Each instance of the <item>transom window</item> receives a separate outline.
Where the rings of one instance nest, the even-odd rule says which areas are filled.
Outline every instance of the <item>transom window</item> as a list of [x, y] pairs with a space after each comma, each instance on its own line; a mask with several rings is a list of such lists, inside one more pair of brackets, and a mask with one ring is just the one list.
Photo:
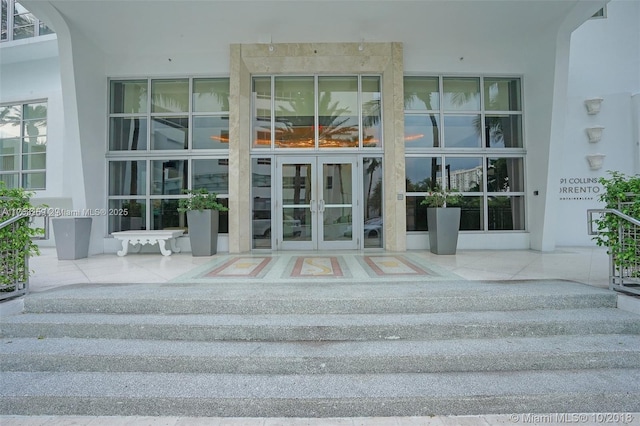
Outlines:
[[427, 231], [426, 208], [420, 204], [426, 194], [438, 186], [460, 191], [464, 197], [454, 206], [462, 209], [460, 229], [464, 231], [520, 231], [525, 229], [525, 191], [524, 174], [525, 154], [522, 130], [522, 104], [520, 79], [512, 77], [457, 77], [435, 76], [406, 76], [404, 80], [407, 231]]
[[[125, 230], [187, 228], [186, 215], [177, 211], [179, 199], [185, 197], [184, 190], [206, 188], [209, 192], [218, 194], [222, 204], [228, 204], [229, 78], [174, 78], [161, 79], [112, 80], [110, 84], [108, 152], [107, 157], [109, 178], [108, 199], [110, 209], [126, 211], [125, 215], [109, 217], [109, 232]], [[228, 217], [226, 212], [220, 212], [220, 232], [228, 233]]]
[[42, 190], [46, 188], [46, 157], [47, 135], [47, 101], [36, 101], [35, 102], [0, 105], [0, 181], [4, 182], [7, 187], [12, 188], [21, 187], [32, 190]]
[[252, 145], [254, 149], [313, 149], [318, 150], [351, 148], [355, 149], [378, 148], [382, 147], [381, 130], [381, 76], [266, 76], [253, 78], [252, 100], [253, 104], [253, 138]]

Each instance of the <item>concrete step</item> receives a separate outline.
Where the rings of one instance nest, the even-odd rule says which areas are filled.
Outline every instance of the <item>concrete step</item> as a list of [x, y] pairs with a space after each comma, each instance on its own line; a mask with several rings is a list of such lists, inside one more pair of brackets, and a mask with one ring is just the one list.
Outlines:
[[362, 314], [401, 314], [461, 311], [506, 311], [547, 309], [616, 307], [616, 296], [613, 292], [567, 281], [549, 280], [545, 281], [497, 282], [457, 281], [435, 282], [378, 282], [374, 284], [303, 281], [293, 283], [241, 282], [206, 284], [112, 284], [68, 287], [31, 295], [25, 301], [26, 312], [39, 313], [197, 314]]
[[462, 415], [497, 413], [608, 412], [640, 412], [640, 369], [607, 369], [580, 371], [570, 370], [507, 372], [436, 373], [428, 374], [308, 375], [273, 375], [81, 372], [5, 372], [0, 378], [0, 414], [108, 415], [114, 413], [120, 415], [171, 416], [296, 417], [411, 416], [422, 416], [443, 414]]
[[640, 364], [640, 339], [635, 335], [591, 335], [587, 336], [553, 336], [541, 338], [461, 339], [434, 341], [299, 342], [213, 342], [48, 338], [42, 339], [26, 338], [2, 339], [0, 347], [0, 371], [105, 372], [134, 372], [232, 374], [349, 374], [420, 373], [585, 369], [622, 368], [637, 368]]
[[462, 415], [499, 413], [598, 412], [640, 412], [640, 315], [617, 309], [615, 293], [564, 281], [500, 282], [377, 282], [373, 284], [318, 282], [234, 282], [210, 284], [149, 284], [72, 286], [27, 296], [25, 314], [3, 317], [0, 332], [0, 415], [120, 415], [139, 416], [326, 417]]
[[27, 314], [10, 317], [4, 320], [0, 337], [59, 338], [63, 337], [86, 338], [213, 341], [218, 340], [263, 341], [308, 341], [427, 340], [471, 338], [529, 337], [536, 336], [588, 334], [640, 334], [640, 316], [616, 309], [601, 308], [595, 309], [459, 312], [451, 312], [424, 314], [293, 315], [184, 315], [82, 314]]

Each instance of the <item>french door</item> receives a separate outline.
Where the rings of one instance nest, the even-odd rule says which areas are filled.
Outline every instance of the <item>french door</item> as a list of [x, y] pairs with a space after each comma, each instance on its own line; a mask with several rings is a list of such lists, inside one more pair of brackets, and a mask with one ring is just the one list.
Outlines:
[[354, 225], [362, 223], [358, 206], [357, 176], [358, 162], [356, 156], [304, 156], [300, 157], [280, 156], [276, 162], [276, 196], [275, 221], [276, 226], [275, 247], [280, 250], [318, 250], [357, 249], [359, 230], [354, 229]]

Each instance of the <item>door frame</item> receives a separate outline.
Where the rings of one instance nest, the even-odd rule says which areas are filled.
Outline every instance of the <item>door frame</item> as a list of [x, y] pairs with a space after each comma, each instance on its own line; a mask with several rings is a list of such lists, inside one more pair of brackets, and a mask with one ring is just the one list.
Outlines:
[[[361, 164], [362, 159], [357, 154], [319, 154], [315, 153], [306, 155], [279, 155], [275, 157], [274, 203], [272, 205], [273, 228], [272, 239], [272, 246], [274, 250], [357, 250], [361, 248], [361, 232], [362, 214]], [[350, 203], [338, 204], [339, 203], [328, 204], [324, 202], [323, 187], [327, 181], [324, 175], [324, 164], [351, 164], [351, 181], [352, 197]], [[283, 205], [283, 170], [282, 166], [287, 164], [309, 164], [311, 168], [311, 186], [307, 202]], [[350, 239], [325, 240], [325, 225], [324, 221], [326, 209], [343, 208], [351, 208]], [[285, 208], [309, 208], [310, 230], [305, 229], [305, 225], [300, 223], [302, 239], [296, 240], [294, 235], [290, 238], [286, 238], [283, 212]], [[338, 231], [342, 232], [341, 236], [347, 237], [349, 224], [337, 222], [336, 226]], [[309, 239], [305, 239], [305, 232], [309, 232]]]

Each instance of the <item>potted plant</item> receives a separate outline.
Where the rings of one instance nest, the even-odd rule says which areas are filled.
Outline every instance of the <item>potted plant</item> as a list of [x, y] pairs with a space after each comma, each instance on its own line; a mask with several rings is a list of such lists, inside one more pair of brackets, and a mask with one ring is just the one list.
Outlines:
[[6, 222], [19, 215], [25, 215], [21, 219], [0, 228], [0, 293], [6, 294], [14, 293], [26, 288], [30, 272], [28, 265], [28, 257], [40, 254], [39, 247], [34, 243], [33, 238], [40, 236], [44, 230], [30, 226], [31, 215], [38, 215], [38, 209], [30, 203], [30, 197], [34, 194], [21, 188], [7, 188], [4, 183], [0, 180], [0, 223]]
[[461, 211], [460, 207], [447, 207], [447, 203], [454, 203], [460, 199], [461, 195], [458, 191], [452, 190], [447, 190], [438, 186], [427, 194], [421, 204], [428, 206], [427, 213], [427, 224], [429, 233], [430, 251], [435, 254], [444, 255], [456, 253]]
[[178, 212], [186, 212], [192, 252], [192, 256], [210, 256], [217, 253], [217, 245], [219, 222], [219, 211], [228, 211], [228, 208], [217, 201], [217, 194], [208, 192], [205, 188], [194, 190], [183, 190], [183, 193], [188, 194], [188, 197], [179, 199]]
[[[637, 268], [640, 251], [640, 242], [630, 236], [626, 237], [620, 232], [621, 226], [629, 230], [628, 235], [632, 233], [631, 224], [615, 214], [605, 214], [593, 221], [597, 226], [598, 233], [593, 238], [599, 246], [606, 246], [616, 268], [630, 274], [631, 278], [640, 279], [640, 272]], [[605, 203], [605, 209], [614, 209], [635, 219], [640, 219], [640, 175], [628, 176], [620, 172], [608, 171], [610, 178], [601, 177], [598, 181], [604, 186], [604, 191], [599, 197], [599, 201]]]

